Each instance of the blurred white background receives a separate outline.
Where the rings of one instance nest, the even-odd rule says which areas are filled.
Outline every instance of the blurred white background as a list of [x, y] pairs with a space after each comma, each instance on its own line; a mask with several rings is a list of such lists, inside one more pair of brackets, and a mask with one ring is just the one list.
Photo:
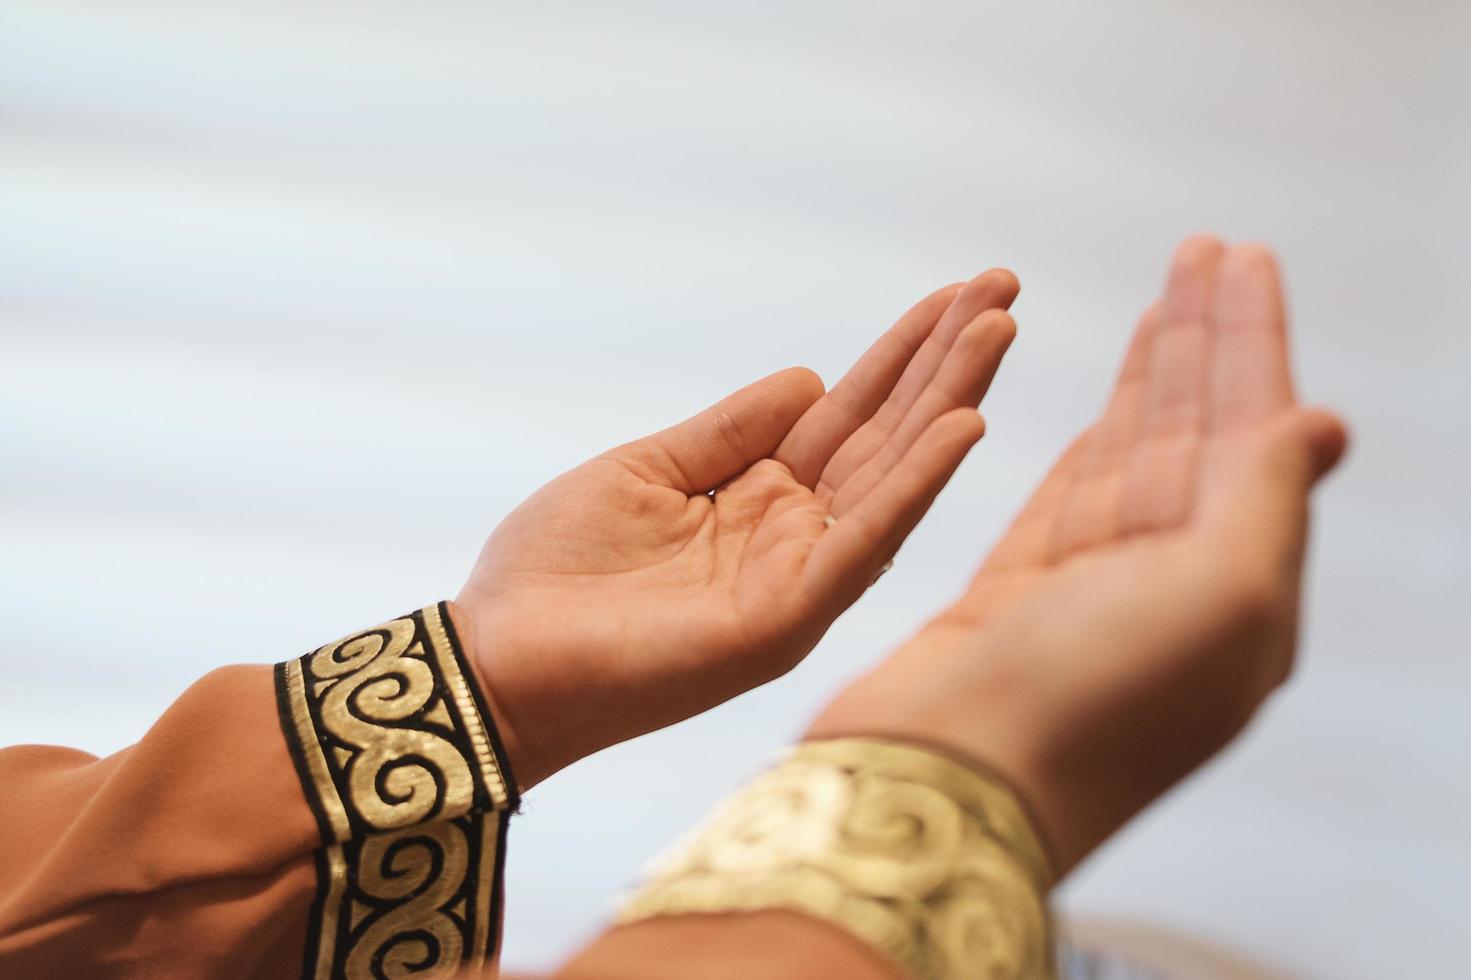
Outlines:
[[1059, 448], [1099, 406], [1135, 316], [1156, 290], [1174, 242], [1197, 229], [1272, 243], [1288, 273], [1303, 394], [1344, 410], [1356, 434], [1350, 462], [1321, 493], [1301, 669], [1245, 738], [1095, 857], [1059, 894], [1062, 908], [1180, 925], [1312, 978], [1464, 977], [1471, 889], [1471, 468], [1466, 445], [1471, 186], [1471, 4], [1441, 2], [969, 3], [958, 0], [432, 5], [86, 5], [8, 0], [0, 13], [0, 741], [55, 741], [105, 754], [133, 741], [184, 686], [216, 664], [286, 659], [345, 632], [456, 592], [486, 532], [526, 493], [591, 453], [675, 420], [771, 369], [807, 363], [830, 380], [912, 301], [935, 286], [1002, 263], [1021, 276], [1020, 336], [985, 407], [991, 430], [887, 577], [792, 676], [699, 719], [590, 759], [534, 791], [513, 830], [506, 963], [546, 967], [588, 935], [643, 861], [788, 740], [834, 685], [874, 660], [956, 590]]

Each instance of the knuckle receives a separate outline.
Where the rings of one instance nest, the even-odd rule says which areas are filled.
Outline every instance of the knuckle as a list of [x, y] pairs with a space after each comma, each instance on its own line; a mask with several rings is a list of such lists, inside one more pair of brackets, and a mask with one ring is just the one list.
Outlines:
[[740, 424], [728, 410], [717, 411], [714, 420], [716, 428], [729, 447], [738, 453], [744, 455], [746, 447], [744, 435]]

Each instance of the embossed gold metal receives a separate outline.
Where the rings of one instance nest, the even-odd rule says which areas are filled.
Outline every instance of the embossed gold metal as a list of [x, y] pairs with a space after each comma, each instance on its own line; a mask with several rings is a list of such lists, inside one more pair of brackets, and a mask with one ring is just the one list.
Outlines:
[[806, 742], [720, 807], [702, 828], [655, 865], [652, 878], [618, 913], [622, 923], [659, 915], [786, 909], [829, 920], [887, 955], [921, 980], [1039, 980], [1056, 976], [1046, 895], [1052, 877], [1048, 859], [1022, 807], [1006, 786], [944, 756], [908, 744], [856, 738]]

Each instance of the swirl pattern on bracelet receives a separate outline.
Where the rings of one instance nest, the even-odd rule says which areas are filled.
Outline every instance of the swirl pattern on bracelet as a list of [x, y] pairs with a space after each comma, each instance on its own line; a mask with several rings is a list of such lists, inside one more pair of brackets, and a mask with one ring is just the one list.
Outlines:
[[491, 958], [499, 921], [500, 872], [507, 813], [517, 808], [517, 794], [493, 722], [456, 638], [444, 603], [351, 635], [276, 668], [278, 710], [303, 789], [318, 823], [323, 846], [318, 853], [318, 887], [304, 953], [304, 975], [313, 978], [359, 978], [441, 977]]
[[1050, 878], [1049, 863], [1021, 808], [1005, 787], [939, 755], [911, 746], [864, 739], [807, 742], [717, 810], [700, 830], [652, 868], [653, 878], [622, 908], [620, 922], [660, 915], [783, 908], [832, 921], [893, 958], [914, 977], [935, 980], [984, 977], [993, 980], [1032, 980], [1054, 976], [1050, 920], [1045, 897]]
[[458, 817], [472, 811], [515, 809], [514, 788], [472, 675], [446, 625], [449, 617], [442, 605], [429, 607], [326, 645], [303, 657], [277, 666], [278, 702], [286, 733], [325, 842], [342, 842], [362, 835]]
[[498, 927], [506, 814], [488, 812], [366, 837], [361, 840], [324, 848], [319, 857], [319, 897], [303, 975], [314, 980], [447, 980], [464, 970], [477, 971], [493, 959], [495, 932]]

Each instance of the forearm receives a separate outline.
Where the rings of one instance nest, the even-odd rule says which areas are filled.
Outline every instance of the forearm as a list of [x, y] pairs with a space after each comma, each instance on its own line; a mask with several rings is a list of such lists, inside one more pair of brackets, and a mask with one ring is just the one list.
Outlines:
[[349, 636], [282, 665], [225, 668], [209, 675], [186, 692], [137, 744], [104, 760], [56, 747], [21, 746], [0, 753], [0, 947], [0, 974], [42, 977], [159, 974], [181, 977], [290, 976], [302, 971], [363, 976], [374, 957], [475, 966], [492, 958], [499, 927], [499, 881], [506, 817], [518, 798], [491, 721], [439, 605]]
[[173, 952], [179, 976], [204, 975], [224, 957], [289, 970], [297, 963], [316, 880], [312, 853], [321, 843], [280, 733], [271, 667], [253, 666], [218, 669], [188, 689], [135, 746], [104, 759], [56, 746], [20, 746], [0, 751], [0, 853], [0, 973], [41, 977], [95, 975], [104, 960], [120, 970], [190, 934], [194, 942]]
[[902, 980], [903, 973], [849, 934], [819, 920], [790, 912], [776, 910], [739, 914], [667, 916], [609, 929], [554, 975], [559, 980], [688, 980], [691, 976], [709, 980], [747, 980], [754, 977], [776, 980], [840, 977], [856, 980]]
[[903, 741], [860, 738], [816, 739], [795, 747], [716, 810], [703, 826], [658, 862], [652, 878], [621, 907], [618, 923], [564, 970], [565, 977], [773, 977], [850, 976], [878, 980], [991, 976], [1030, 980], [1051, 976], [1050, 923], [1045, 897], [1053, 875], [1029, 818], [1007, 785], [945, 753]]

